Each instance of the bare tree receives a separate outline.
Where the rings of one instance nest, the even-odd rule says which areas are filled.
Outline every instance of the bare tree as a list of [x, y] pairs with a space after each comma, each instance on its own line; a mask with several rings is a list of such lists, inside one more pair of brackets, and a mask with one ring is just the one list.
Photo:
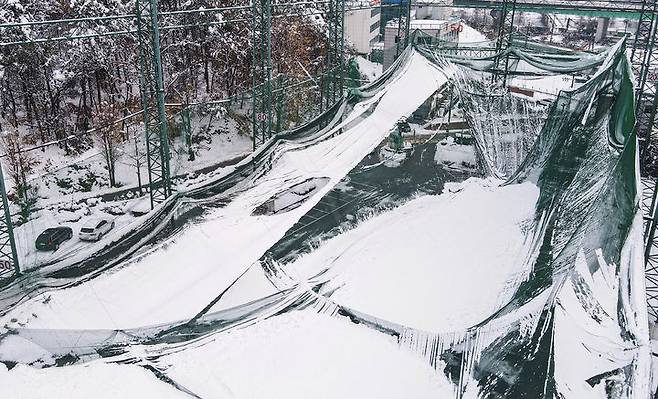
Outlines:
[[38, 163], [35, 157], [29, 152], [25, 151], [25, 139], [17, 128], [12, 127], [2, 132], [0, 139], [0, 143], [6, 155], [6, 160], [5, 165], [7, 168], [7, 172], [16, 190], [17, 197], [27, 201], [29, 196], [29, 185], [26, 179]]
[[122, 134], [121, 127], [117, 122], [122, 116], [117, 103], [113, 104], [102, 102], [101, 109], [96, 118], [96, 126], [93, 132], [94, 140], [97, 146], [99, 146], [102, 152], [108, 173], [111, 188], [116, 186], [116, 181], [115, 166], [120, 154], [119, 149], [119, 143], [121, 142]]
[[140, 196], [143, 194], [142, 187], [141, 168], [146, 164], [145, 157], [145, 146], [143, 141], [140, 142], [138, 139], [137, 129], [133, 129], [133, 145], [129, 146], [133, 148], [127, 149], [124, 154], [127, 159], [126, 164], [135, 168], [137, 176], [138, 182], [138, 187]]
[[36, 159], [30, 152], [26, 151], [25, 144], [25, 139], [17, 127], [11, 127], [8, 131], [3, 131], [0, 137], [0, 145], [3, 149], [6, 156], [4, 164], [5, 164], [7, 173], [14, 186], [16, 194], [15, 201], [20, 207], [21, 222], [26, 221], [29, 217], [32, 211], [33, 206], [36, 201], [36, 189], [32, 189], [27, 180], [28, 175], [33, 172], [34, 168], [38, 163]]

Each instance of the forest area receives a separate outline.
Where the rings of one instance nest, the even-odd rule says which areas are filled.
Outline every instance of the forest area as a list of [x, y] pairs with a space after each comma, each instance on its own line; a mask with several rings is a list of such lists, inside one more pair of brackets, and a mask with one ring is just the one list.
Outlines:
[[[110, 187], [115, 185], [113, 169], [117, 154], [113, 152], [117, 144], [131, 140], [127, 124], [140, 125], [140, 116], [117, 123], [112, 123], [140, 111], [142, 106], [139, 85], [139, 53], [136, 35], [131, 33], [73, 40], [57, 40], [63, 37], [135, 31], [135, 0], [28, 0], [7, 0], [0, 8], [0, 25], [18, 22], [91, 18], [86, 21], [1, 27], [3, 44], [0, 48], [0, 145], [6, 172], [14, 188], [13, 200], [24, 202], [33, 196], [28, 179], [39, 163], [50, 162], [42, 154], [50, 144], [58, 146], [66, 156], [74, 156], [93, 147], [99, 147], [104, 154]], [[251, 8], [213, 12], [202, 12], [206, 9], [250, 4], [244, 0], [207, 1], [203, 0], [164, 0], [159, 2], [162, 57], [166, 103], [202, 104], [232, 97], [250, 90], [252, 83], [251, 75], [253, 30]], [[277, 17], [275, 9], [272, 25], [273, 77], [304, 78], [321, 73], [324, 57], [325, 35], [322, 17], [306, 8], [300, 8], [296, 16]], [[173, 115], [181, 108], [167, 108], [171, 122], [175, 124]], [[11, 44], [22, 41], [37, 41], [51, 38], [47, 43]], [[181, 10], [202, 10], [193, 13], [183, 14], [172, 12]], [[96, 21], [91, 17], [126, 16]], [[135, 156], [142, 152], [135, 137]], [[138, 172], [143, 161], [136, 159]]]

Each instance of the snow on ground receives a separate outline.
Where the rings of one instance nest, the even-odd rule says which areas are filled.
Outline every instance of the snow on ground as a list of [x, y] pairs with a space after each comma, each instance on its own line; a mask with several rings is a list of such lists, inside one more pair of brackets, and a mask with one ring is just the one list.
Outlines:
[[329, 292], [336, 289], [330, 298], [340, 304], [371, 315], [408, 326], [438, 332], [461, 330], [480, 322], [493, 312], [508, 283], [520, 273], [526, 251], [524, 227], [534, 215], [535, 204], [539, 193], [538, 188], [531, 183], [503, 186], [494, 181], [472, 178], [461, 184], [448, 185], [448, 191], [438, 196], [425, 196], [415, 199], [400, 207], [362, 223], [357, 227], [328, 241], [315, 251], [300, 258], [291, 265], [297, 274], [309, 277], [330, 266], [330, 273], [335, 276], [323, 291]]
[[[421, 55], [413, 53], [403, 72], [374, 97], [356, 105], [351, 115], [346, 116], [341, 127], [364, 115], [368, 116], [342, 134], [308, 147], [297, 148], [295, 143], [283, 143], [281, 155], [268, 173], [258, 179], [253, 186], [239, 192], [228, 206], [212, 211], [203, 222], [187, 228], [180, 234], [122, 268], [79, 286], [47, 293], [34, 298], [15, 309], [0, 320], [0, 325], [21, 323], [30, 327], [59, 328], [121, 328], [139, 326], [190, 318], [207, 305], [256, 261], [275, 243], [367, 154], [383, 140], [399, 118], [411, 114], [446, 81], [446, 76]], [[330, 181], [299, 207], [291, 211], [276, 215], [252, 215], [252, 210], [276, 194], [312, 177], [328, 177]], [[371, 105], [375, 105], [372, 115], [366, 112]], [[224, 307], [221, 301], [212, 310]]]
[[[27, 183], [36, 187], [39, 198], [38, 205], [48, 205], [56, 203], [63, 199], [67, 200], [84, 198], [95, 193], [112, 191], [108, 185], [108, 176], [103, 154], [98, 148], [94, 147], [78, 155], [66, 155], [63, 149], [56, 146], [50, 146], [31, 153], [40, 161]], [[171, 163], [172, 175], [184, 174], [251, 152], [252, 146], [251, 138], [241, 132], [237, 116], [224, 111], [216, 111], [214, 115], [193, 116], [192, 120], [193, 136], [196, 159], [189, 161], [184, 137], [180, 136], [172, 139], [171, 149], [172, 153]], [[144, 152], [144, 138], [139, 126], [131, 126], [128, 135], [128, 140], [117, 145], [116, 151], [120, 154], [115, 166], [117, 183], [123, 187], [134, 186], [138, 183], [137, 171], [133, 157], [136, 137], [139, 151]], [[142, 185], [148, 183], [148, 175], [146, 159], [142, 156], [140, 169]], [[13, 190], [13, 183], [5, 176], [8, 189]]]
[[215, 336], [213, 340], [203, 345], [164, 357], [159, 362], [168, 365], [167, 375], [201, 397], [226, 398], [285, 398], [289, 399], [328, 398], [396, 398], [452, 398], [454, 394], [451, 385], [441, 373], [434, 370], [421, 358], [399, 347], [394, 338], [353, 323], [349, 319], [318, 314], [311, 310], [292, 312], [265, 320], [255, 325]]
[[[95, 198], [91, 198], [80, 203], [76, 202], [63, 203], [50, 206], [33, 214], [29, 221], [15, 228], [15, 237], [22, 271], [33, 269], [45, 263], [65, 258], [82, 251], [88, 252], [101, 246], [107, 245], [107, 239], [115, 236], [119, 236], [126, 226], [137, 220], [130, 212], [137, 203], [133, 201], [114, 201], [110, 203], [105, 203]], [[37, 251], [35, 247], [36, 237], [48, 227], [67, 226], [73, 229], [73, 238], [64, 242], [57, 251]], [[81, 226], [92, 217], [107, 217], [115, 222], [115, 228], [106, 234], [103, 240], [99, 242], [88, 242], [80, 240], [78, 236]]]
[[0, 363], [0, 385], [3, 398], [48, 399], [66, 398], [71, 399], [83, 399], [93, 398], [97, 399], [136, 398], [181, 399], [190, 397], [173, 387], [159, 380], [151, 373], [145, 369], [134, 365], [107, 364], [100, 362], [95, 362], [85, 365], [40, 369], [19, 365], [8, 372], [4, 364]]
[[[77, 156], [66, 156], [63, 150], [54, 145], [33, 153], [39, 158], [49, 160], [39, 164], [28, 183], [36, 188], [37, 204], [25, 222], [14, 215], [14, 231], [22, 271], [27, 271], [47, 263], [63, 259], [81, 251], [88, 252], [105, 243], [96, 244], [78, 241], [79, 228], [88, 218], [96, 216], [111, 217], [115, 222], [117, 231], [136, 220], [130, 213], [140, 200], [133, 199], [140, 194], [129, 192], [118, 196], [117, 200], [105, 202], [99, 196], [123, 191], [130, 187], [137, 187], [138, 180], [136, 170], [129, 156], [134, 149], [134, 140], [120, 144], [118, 151], [121, 155], [116, 164], [116, 178], [121, 187], [110, 188], [102, 154], [95, 147]], [[195, 116], [193, 122], [196, 156], [193, 161], [189, 161], [186, 147], [179, 137], [172, 141], [172, 175], [182, 175], [248, 154], [252, 147], [251, 139], [240, 132], [236, 116], [224, 112], [217, 115]], [[73, 228], [73, 239], [64, 242], [57, 251], [35, 251], [35, 238], [48, 227], [66, 226]], [[141, 183], [148, 184], [146, 160], [142, 158]], [[143, 138], [139, 135], [138, 144], [143, 147]], [[7, 185], [11, 187], [10, 179], [5, 175]], [[144, 199], [149, 195], [143, 190]], [[189, 179], [181, 185], [190, 183]]]
[[369, 81], [373, 81], [382, 74], [383, 70], [383, 64], [373, 62], [367, 59], [362, 56], [357, 56], [356, 60], [358, 64], [359, 72]]
[[571, 89], [580, 85], [580, 83], [576, 82], [572, 76], [564, 75], [553, 75], [555, 76], [535, 77], [531, 78], [523, 77], [515, 77], [509, 80], [509, 86], [517, 87], [527, 89], [534, 91], [533, 99], [553, 99], [563, 90]]
[[[645, 278], [642, 268], [633, 267], [629, 270], [625, 270], [628, 264], [641, 266], [643, 262], [643, 240], [628, 239], [624, 244], [618, 261], [607, 260], [602, 248], [593, 251], [600, 267], [592, 268], [583, 249], [576, 255], [574, 271], [558, 294], [555, 310], [553, 333], [555, 370], [555, 380], [561, 392], [568, 398], [591, 399], [609, 397], [610, 392], [620, 391], [621, 385], [633, 397], [644, 397], [638, 392], [648, 392], [651, 382], [649, 376], [652, 361], [650, 352], [649, 329], [644, 288]], [[642, 216], [637, 214], [628, 236], [642, 238]], [[633, 368], [634, 378], [623, 376], [629, 366]], [[613, 383], [617, 379], [624, 382], [615, 387]], [[632, 341], [626, 337], [630, 330], [633, 335]]]
[[473, 145], [464, 145], [456, 143], [454, 137], [448, 137], [437, 143], [434, 159], [436, 163], [443, 164], [456, 169], [467, 169], [472, 170], [476, 168], [477, 164], [477, 160], [474, 147]]

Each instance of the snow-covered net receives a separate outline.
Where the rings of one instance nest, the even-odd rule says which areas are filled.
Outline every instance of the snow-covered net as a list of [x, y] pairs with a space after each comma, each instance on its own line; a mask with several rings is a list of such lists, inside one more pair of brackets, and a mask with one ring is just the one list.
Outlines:
[[[508, 184], [530, 181], [540, 188], [533, 226], [528, 228], [529, 252], [525, 255], [526, 275], [519, 279], [499, 310], [485, 321], [462, 332], [434, 334], [406, 328], [400, 338], [401, 344], [422, 353], [430, 363], [443, 370], [456, 383], [456, 397], [556, 398], [560, 397], [595, 398], [636, 398], [648, 396], [649, 353], [642, 253], [641, 220], [638, 210], [639, 175], [634, 127], [632, 75], [623, 42], [606, 52], [599, 69], [587, 83], [575, 89], [562, 91], [550, 108], [546, 121], [520, 166], [508, 180]], [[502, 136], [480, 134], [476, 123], [474, 133], [485, 155], [492, 152], [492, 172], [509, 171], [521, 152], [512, 152], [508, 161], [496, 162], [495, 156], [506, 156], [490, 149], [489, 140], [500, 141]]]
[[[491, 71], [495, 69], [497, 64], [506, 58], [522, 61], [537, 69], [534, 73], [540, 72], [545, 75], [590, 71], [602, 65], [606, 56], [606, 52], [596, 53], [578, 52], [564, 49], [544, 44], [525, 41], [517, 38], [507, 48], [497, 52], [491, 46], [484, 43], [468, 43], [464, 44], [460, 43], [440, 42], [428, 47], [439, 53], [445, 58], [456, 64], [480, 71]], [[509, 69], [509, 73], [523, 75], [526, 71], [518, 70], [512, 65]]]
[[464, 68], [459, 68], [455, 75], [458, 81], [456, 85], [460, 94], [461, 104], [473, 135], [480, 158], [482, 166], [489, 174], [498, 178], [504, 178], [515, 172], [525, 158], [536, 138], [546, 117], [546, 109], [545, 105], [513, 95], [509, 91], [501, 92], [492, 91], [492, 85], [489, 77]]
[[[490, 176], [507, 176], [507, 187], [521, 183], [539, 187], [539, 197], [527, 225], [520, 226], [526, 238], [519, 255], [521, 271], [500, 294], [493, 312], [476, 325], [457, 331], [425, 331], [339, 304], [330, 293], [319, 290], [325, 276], [299, 283], [292, 272], [273, 262], [264, 274], [279, 292], [235, 307], [213, 312], [213, 306], [232, 284], [195, 316], [179, 322], [126, 330], [56, 330], [14, 329], [5, 338], [32, 342], [61, 361], [67, 354], [74, 360], [105, 356], [121, 362], [152, 361], [199, 346], [204, 337], [236, 327], [247, 327], [292, 310], [304, 309], [331, 317], [346, 316], [356, 323], [397, 338], [399, 345], [416, 353], [450, 381], [455, 398], [648, 398], [649, 355], [642, 255], [641, 218], [638, 213], [638, 179], [632, 79], [623, 41], [602, 55], [598, 71], [584, 85], [562, 92], [549, 108], [545, 123], [537, 123], [543, 112], [523, 100], [506, 95], [491, 96], [478, 76], [467, 71], [455, 78], [477, 144], [480, 161]], [[368, 86], [353, 90], [343, 101], [317, 119], [272, 139], [231, 173], [179, 193], [161, 208], [162, 215], [170, 215], [179, 204], [205, 201], [220, 206], [254, 188], [275, 167], [277, 161], [303, 148], [312, 148], [345, 132], [377, 112], [377, 102], [361, 102], [358, 117], [349, 121], [342, 120], [359, 100], [373, 97], [403, 73], [414, 53], [408, 49], [381, 79]], [[76, 283], [88, 273], [107, 265], [92, 259], [62, 268], [72, 273], [69, 279], [50, 280], [60, 285]], [[349, 151], [374, 129], [389, 129], [397, 120], [389, 118], [386, 123], [369, 123], [345, 144], [338, 155], [323, 147], [333, 157]], [[435, 62], [446, 77], [452, 77], [445, 60], [425, 50], [424, 56]], [[17, 291], [6, 291], [0, 299], [5, 307], [13, 306]], [[566, 70], [573, 60], [550, 60], [552, 70]], [[421, 304], [425, 312], [433, 312], [441, 304], [430, 302]], [[138, 228], [144, 235], [159, 226], [155, 223]], [[394, 103], [377, 116], [384, 118], [400, 103]], [[513, 116], [500, 122], [505, 111]], [[231, 260], [221, 258], [222, 267]], [[245, 218], [240, 223], [257, 223]], [[483, 295], [475, 288], [471, 295]], [[410, 266], [401, 262], [399, 269]], [[405, 262], [415, 262], [412, 255]]]

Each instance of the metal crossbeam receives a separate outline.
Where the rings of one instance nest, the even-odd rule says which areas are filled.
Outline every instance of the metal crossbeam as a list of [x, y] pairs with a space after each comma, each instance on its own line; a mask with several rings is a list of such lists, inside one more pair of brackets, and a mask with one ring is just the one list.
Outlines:
[[252, 56], [252, 73], [253, 95], [252, 125], [253, 143], [254, 151], [272, 136], [273, 115], [272, 104], [272, 75], [271, 52], [271, 0], [252, 0], [253, 51]]
[[160, 50], [160, 35], [158, 25], [157, 0], [136, 0], [137, 40], [138, 38], [140, 66], [140, 89], [144, 111], [143, 115], [146, 138], [147, 159], [151, 208], [162, 202], [171, 195], [171, 186], [169, 160], [168, 130], [165, 109], [163, 73]]
[[[631, 15], [640, 11], [642, 6], [643, 0], [519, 0], [517, 3], [517, 10], [524, 11], [547, 12], [556, 12], [573, 13], [577, 15], [604, 16], [610, 16], [618, 13], [617, 17], [630, 17]], [[494, 8], [501, 7], [506, 0], [420, 0], [415, 3], [421, 5], [440, 7], [483, 8], [489, 9]], [[578, 11], [585, 12], [580, 14]]]

